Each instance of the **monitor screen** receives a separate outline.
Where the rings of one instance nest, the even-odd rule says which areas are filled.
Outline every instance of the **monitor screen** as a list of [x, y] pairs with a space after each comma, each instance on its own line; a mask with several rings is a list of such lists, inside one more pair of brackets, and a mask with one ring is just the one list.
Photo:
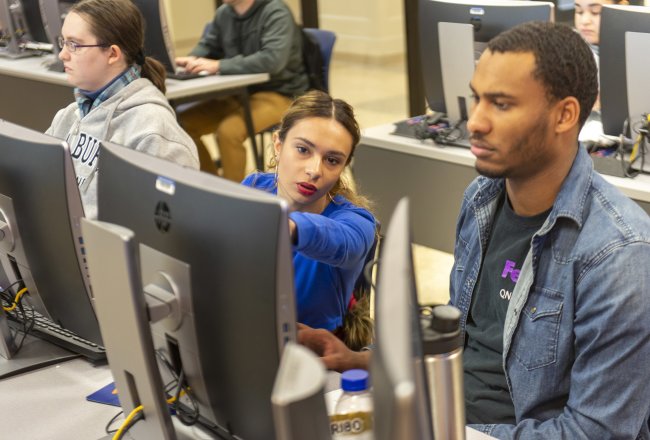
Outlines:
[[145, 56], [151, 57], [161, 62], [169, 74], [175, 72], [175, 53], [167, 21], [164, 0], [133, 0], [133, 2], [140, 10], [143, 16], [145, 23]]
[[[623, 126], [628, 114], [628, 85], [626, 79], [626, 32], [650, 33], [650, 8], [641, 6], [630, 6], [604, 5], [601, 15], [600, 34], [599, 62], [601, 114], [604, 134], [617, 136], [624, 132]], [[647, 49], [641, 56], [647, 57]], [[644, 72], [646, 79], [648, 72]]]
[[[474, 59], [477, 59], [489, 40], [501, 32], [521, 23], [532, 21], [552, 21], [554, 8], [552, 3], [509, 0], [424, 0], [420, 3], [419, 20], [419, 29], [420, 37], [419, 44], [426, 98], [429, 108], [435, 111], [447, 113], [449, 104], [445, 100], [441, 54], [441, 44], [449, 45], [456, 44], [457, 39], [445, 39], [441, 41], [439, 35], [439, 23], [471, 24], [473, 28]], [[444, 50], [454, 52], [454, 47], [444, 46]], [[469, 95], [469, 81], [465, 92]], [[458, 51], [466, 51], [464, 45]]]
[[94, 343], [101, 344], [102, 340], [93, 308], [79, 220], [84, 216], [68, 146], [64, 141], [0, 120], [0, 223], [0, 259], [6, 282], [19, 288], [26, 287], [28, 292], [23, 298], [24, 302], [55, 323]]
[[374, 404], [374, 431], [376, 440], [428, 440], [433, 438], [433, 433], [423, 357], [418, 303], [411, 251], [411, 233], [407, 199], [402, 199], [398, 204], [389, 222], [385, 237], [382, 242], [377, 275], [377, 292], [375, 298], [375, 317], [376, 345], [371, 364]]
[[157, 285], [169, 290], [173, 285], [181, 307], [175, 315], [152, 325], [155, 349], [165, 356], [177, 372], [183, 371], [203, 419], [245, 439], [269, 439], [273, 430], [271, 394], [283, 347], [286, 342], [295, 339], [295, 302], [293, 286], [293, 272], [286, 203], [275, 196], [119, 146], [104, 142], [100, 156], [98, 182], [98, 219], [132, 230], [139, 250], [142, 286]]

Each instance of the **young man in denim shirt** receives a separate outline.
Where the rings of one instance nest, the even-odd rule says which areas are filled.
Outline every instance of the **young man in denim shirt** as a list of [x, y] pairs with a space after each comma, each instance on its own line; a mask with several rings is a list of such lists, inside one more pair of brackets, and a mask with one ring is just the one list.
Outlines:
[[[586, 151], [578, 146], [577, 137], [598, 94], [597, 71], [588, 45], [570, 28], [548, 23], [527, 23], [495, 37], [481, 57], [470, 85], [474, 94], [474, 106], [468, 125], [477, 169], [481, 175], [466, 189], [459, 218], [451, 281], [451, 303], [462, 311], [461, 324], [465, 335], [464, 372], [467, 423], [497, 438], [554, 439], [650, 439], [650, 218], [643, 210], [597, 174]], [[321, 355], [330, 368], [343, 369], [353, 366], [367, 366], [368, 353], [351, 353], [321, 331], [302, 329], [299, 338]]]

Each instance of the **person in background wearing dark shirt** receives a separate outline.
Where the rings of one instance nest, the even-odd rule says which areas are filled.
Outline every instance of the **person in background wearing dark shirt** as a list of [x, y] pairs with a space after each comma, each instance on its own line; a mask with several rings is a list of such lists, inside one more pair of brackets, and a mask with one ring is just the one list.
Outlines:
[[[295, 97], [301, 95], [308, 89], [309, 81], [303, 64], [301, 31], [295, 23], [290, 10], [282, 0], [224, 0], [223, 5], [219, 7], [205, 34], [189, 56], [176, 58], [177, 65], [192, 73], [235, 74], [269, 73], [270, 78], [268, 82], [250, 87], [250, 106], [254, 131], [258, 132], [277, 124]], [[238, 98], [231, 96], [220, 99], [212, 99], [190, 107], [178, 114], [181, 124], [197, 145], [202, 170], [217, 174], [217, 168], [204, 144], [201, 140], [201, 136], [215, 133], [223, 171], [223, 177], [239, 182], [245, 177], [247, 153], [243, 144], [248, 136], [244, 119], [243, 109]]]

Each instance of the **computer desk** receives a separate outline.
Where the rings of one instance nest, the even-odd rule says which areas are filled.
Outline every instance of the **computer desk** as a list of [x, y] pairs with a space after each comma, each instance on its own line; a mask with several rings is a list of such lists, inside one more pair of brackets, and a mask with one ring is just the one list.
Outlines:
[[[42, 63], [52, 59], [52, 55], [44, 57], [33, 57], [14, 60], [0, 57], [0, 93], [1, 99], [0, 118], [30, 128], [43, 132], [49, 127], [56, 112], [70, 104], [74, 99], [71, 85], [67, 82], [65, 73], [49, 71]], [[246, 126], [255, 153], [256, 161], [260, 161], [261, 157], [256, 141], [249, 104], [248, 86], [266, 82], [270, 78], [266, 72], [257, 74], [233, 75], [213, 75], [183, 81], [168, 79], [166, 83], [167, 89], [166, 95], [173, 107], [186, 102], [230, 95], [238, 96], [243, 106]], [[257, 163], [257, 169], [263, 169], [263, 164]]]
[[[80, 358], [68, 361], [0, 381], [0, 395], [11, 417], [6, 417], [2, 427], [0, 438], [39, 440], [100, 439], [106, 436], [104, 429], [109, 420], [121, 410], [117, 407], [87, 401], [85, 397], [113, 381], [108, 365], [96, 366]], [[467, 427], [466, 434], [467, 440], [487, 440], [493, 438]], [[329, 407], [341, 391], [331, 391], [325, 395]], [[119, 418], [113, 426], [115, 430], [123, 419]]]
[[[430, 140], [424, 141], [390, 134], [393, 130], [393, 124], [386, 124], [364, 130], [359, 144], [356, 149], [352, 169], [354, 178], [361, 193], [368, 196], [375, 204], [375, 212], [384, 229], [399, 199], [405, 196], [409, 196], [414, 243], [451, 253], [454, 247], [456, 222], [464, 191], [469, 183], [477, 176], [474, 166], [475, 158], [468, 149], [448, 146], [438, 146]], [[650, 175], [640, 175], [635, 178], [622, 178], [604, 175], [605, 179], [613, 184], [650, 214]]]

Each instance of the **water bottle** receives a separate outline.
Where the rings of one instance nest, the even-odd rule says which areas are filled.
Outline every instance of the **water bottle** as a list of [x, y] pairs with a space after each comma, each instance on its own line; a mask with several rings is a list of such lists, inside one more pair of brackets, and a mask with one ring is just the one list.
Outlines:
[[336, 440], [342, 439], [349, 440], [373, 440], [373, 403], [372, 396], [369, 389], [369, 375], [367, 371], [359, 369], [354, 369], [343, 372], [341, 376], [341, 385], [343, 392], [336, 404], [334, 413], [330, 418], [330, 425], [332, 438]]
[[422, 318], [422, 333], [423, 351], [429, 394], [434, 436], [435, 440], [465, 440], [465, 410], [463, 380], [463, 364], [462, 359], [463, 343], [460, 330], [460, 312], [455, 306], [441, 305], [433, 308], [431, 314]]

